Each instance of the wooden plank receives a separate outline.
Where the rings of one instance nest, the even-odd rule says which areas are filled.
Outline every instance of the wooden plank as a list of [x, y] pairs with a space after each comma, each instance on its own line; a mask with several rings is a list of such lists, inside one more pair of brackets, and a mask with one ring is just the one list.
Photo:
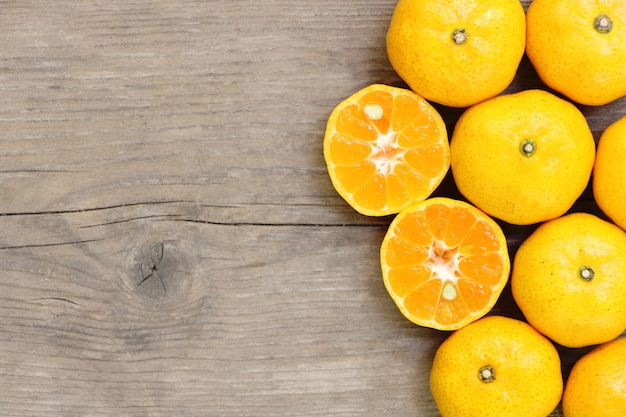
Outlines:
[[[436, 415], [428, 395], [415, 398], [415, 380], [424, 384], [433, 350], [443, 334], [409, 325], [389, 302], [377, 271], [377, 243], [382, 237], [384, 227], [249, 226], [217, 225], [154, 216], [100, 225], [91, 224], [92, 212], [46, 216], [49, 227], [36, 233], [32, 240], [3, 250], [3, 295], [0, 300], [2, 323], [0, 359], [2, 399], [0, 405], [7, 415], [239, 415], [400, 415], [420, 401], [420, 409]], [[66, 240], [62, 229], [69, 229], [75, 241]], [[33, 216], [32, 224], [39, 224], [42, 216]], [[32, 236], [35, 226], [23, 234]]]
[[[414, 326], [402, 317], [386, 294], [380, 276], [377, 250], [391, 218], [366, 218], [352, 211], [331, 187], [321, 151], [327, 115], [339, 101], [371, 82], [404, 85], [390, 67], [385, 54], [384, 39], [394, 0], [229, 1], [177, 0], [0, 1], [0, 315], [0, 416], [321, 416], [438, 416], [427, 386], [428, 372], [434, 351], [447, 334]], [[597, 139], [606, 126], [626, 113], [625, 98], [601, 108], [583, 108]], [[543, 86], [526, 59], [508, 92]], [[494, 312], [520, 316], [507, 290]], [[439, 107], [451, 131], [461, 111]], [[507, 230], [514, 247], [530, 229]], [[450, 177], [437, 193], [456, 195]], [[587, 192], [579, 207], [596, 210]], [[565, 352], [566, 369], [580, 353]]]
[[[76, 210], [155, 201], [184, 200], [223, 207], [246, 206], [251, 210], [268, 205], [275, 211], [287, 205], [280, 217], [300, 212], [299, 207], [313, 209], [318, 216], [333, 215], [316, 207], [342, 203], [329, 185], [320, 149], [324, 121], [335, 102], [364, 81], [363, 71], [383, 60], [381, 40], [390, 5], [359, 2], [339, 6], [330, 1], [297, 6], [277, 1], [255, 6], [240, 1], [218, 6], [201, 1], [169, 2], [88, 2], [35, 3], [29, 8], [10, 7], [2, 16], [2, 63], [0, 125], [3, 130], [2, 176], [3, 212]], [[262, 221], [270, 209], [263, 209], [251, 221]], [[368, 66], [372, 49], [378, 52], [378, 60]], [[338, 93], [332, 90], [345, 83]], [[347, 43], [353, 35], [355, 44]]]

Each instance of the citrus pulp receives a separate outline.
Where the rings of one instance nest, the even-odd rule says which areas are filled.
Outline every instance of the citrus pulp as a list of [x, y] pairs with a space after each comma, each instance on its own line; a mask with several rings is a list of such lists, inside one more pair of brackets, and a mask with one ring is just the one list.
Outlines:
[[426, 100], [409, 90], [375, 83], [359, 91], [339, 104], [330, 115], [324, 140], [324, 156], [332, 183], [336, 190], [355, 210], [364, 215], [381, 216], [397, 213], [413, 203], [427, 198], [443, 180], [450, 166], [449, 145], [446, 126], [441, 116]]
[[391, 224], [381, 246], [381, 264], [385, 287], [403, 315], [416, 324], [442, 330], [456, 330], [485, 315], [495, 304], [509, 277], [510, 262], [506, 240], [500, 226], [485, 214], [468, 203], [443, 197], [434, 197], [414, 205], [398, 214]]

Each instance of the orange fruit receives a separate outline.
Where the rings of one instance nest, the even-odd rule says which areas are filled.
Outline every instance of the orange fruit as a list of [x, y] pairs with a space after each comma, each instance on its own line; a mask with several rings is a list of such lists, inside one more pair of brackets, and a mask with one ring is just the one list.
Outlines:
[[488, 0], [484, 1], [468, 0], [445, 1], [435, 0], [400, 0], [395, 7], [389, 26], [386, 39], [387, 54], [391, 64], [400, 77], [418, 94], [431, 101], [453, 107], [466, 107], [499, 94], [508, 87], [515, 75], [523, 55], [525, 46], [525, 13], [519, 0]]
[[624, 417], [626, 413], [626, 338], [620, 338], [597, 347], [585, 355], [576, 362], [567, 380], [562, 400], [562, 405], [564, 417]]
[[587, 105], [603, 105], [626, 95], [626, 15], [626, 3], [622, 0], [533, 0], [529, 7], [527, 14], [527, 35], [526, 52], [532, 64], [545, 84], [576, 102]]
[[572, 104], [548, 92], [539, 90], [528, 90], [517, 93], [499, 96], [470, 107], [461, 116], [454, 129], [450, 144], [452, 173], [458, 189], [469, 201], [488, 214], [512, 224], [525, 225], [546, 221], [560, 216], [568, 211], [589, 183], [595, 156], [595, 141], [584, 115]]
[[361, 90], [339, 104], [330, 115], [324, 140], [324, 155], [331, 180], [338, 193], [359, 213], [372, 216], [382, 216], [397, 213], [414, 202], [426, 199], [442, 181], [449, 168], [449, 145], [446, 126], [440, 114], [425, 100], [409, 90], [375, 83]]
[[626, 159], [626, 116], [612, 124], [604, 131], [599, 140], [593, 174], [593, 193], [596, 201], [601, 210], [614, 222], [622, 228], [626, 230], [626, 171], [623, 166]]
[[512, 294], [517, 304], [529, 323], [539, 331], [561, 345], [574, 348], [604, 343], [618, 337], [626, 328], [626, 233], [615, 225], [588, 213], [573, 213], [542, 224], [521, 244], [514, 258], [511, 279]]
[[385, 287], [404, 316], [416, 324], [441, 330], [456, 330], [485, 315], [495, 304], [508, 279], [510, 264], [506, 239], [499, 225], [489, 217], [468, 203], [443, 197], [435, 197], [416, 204], [398, 214], [391, 224], [381, 246], [381, 265]]
[[546, 417], [556, 408], [562, 395], [563, 385], [559, 355], [552, 343], [525, 322], [501, 316], [490, 316], [481, 319], [455, 332], [441, 344], [435, 355], [430, 374], [430, 386], [432, 395], [442, 417], [482, 417], [487, 416], [510, 417]]

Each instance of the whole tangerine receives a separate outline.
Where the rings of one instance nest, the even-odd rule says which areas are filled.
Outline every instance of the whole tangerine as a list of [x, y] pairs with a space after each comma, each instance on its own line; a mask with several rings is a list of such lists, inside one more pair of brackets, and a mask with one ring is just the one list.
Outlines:
[[622, 0], [534, 0], [529, 6], [527, 14], [527, 31], [526, 52], [537, 72], [546, 85], [563, 94], [573, 101], [587, 105], [603, 105], [626, 95], [626, 15], [626, 3]]
[[561, 216], [569, 210], [588, 185], [591, 176], [595, 155], [595, 141], [586, 119], [582, 112], [571, 103], [543, 90], [527, 90], [518, 93], [502, 95], [472, 106], [462, 114], [453, 131], [450, 145], [452, 174], [459, 191], [471, 202], [488, 214], [511, 224], [524, 225], [542, 222]]
[[511, 278], [512, 295], [528, 322], [540, 332], [561, 345], [571, 348], [579, 348], [607, 342], [619, 336], [626, 328], [626, 232], [615, 225], [589, 213], [577, 212], [543, 223], [521, 244], [514, 257]]
[[502, 316], [487, 316], [456, 331], [440, 345], [435, 355], [430, 374], [430, 387], [433, 398], [442, 417], [481, 417], [488, 416], [511, 417], [545, 417], [556, 408], [561, 398], [563, 386], [560, 357], [554, 345], [546, 338], [525, 322]]
[[501, 93], [512, 82], [524, 53], [526, 33], [524, 10], [519, 0], [488, 0], [484, 1], [470, 0], [443, 1], [437, 0], [400, 0], [396, 6], [390, 22], [386, 39], [387, 53], [392, 66], [400, 76], [416, 93], [433, 102], [454, 107], [466, 107]]
[[595, 200], [600, 208], [609, 218], [623, 229], [626, 229], [626, 171], [623, 166], [626, 159], [626, 115], [609, 126], [602, 134], [599, 140], [593, 174], [593, 192]]
[[586, 354], [575, 363], [568, 377], [562, 399], [563, 417], [587, 417], [591, 416], [614, 417], [623, 417], [626, 413], [626, 338], [620, 338], [595, 348], [590, 352]]

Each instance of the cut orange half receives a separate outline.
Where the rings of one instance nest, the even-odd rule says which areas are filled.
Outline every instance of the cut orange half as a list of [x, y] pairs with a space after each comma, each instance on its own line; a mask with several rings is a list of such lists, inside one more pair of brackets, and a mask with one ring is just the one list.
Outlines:
[[444, 197], [436, 197], [416, 204], [397, 215], [391, 224], [381, 246], [381, 263], [384, 283], [391, 297], [405, 317], [416, 324], [441, 330], [456, 330], [485, 315], [492, 309], [508, 280], [510, 269], [510, 261], [506, 239], [500, 226], [490, 217], [469, 203]]
[[359, 91], [338, 105], [329, 116], [324, 142], [324, 156], [332, 183], [337, 192], [359, 213], [371, 216], [382, 216], [397, 213], [412, 204], [428, 198], [443, 180], [450, 166], [450, 153], [447, 130], [441, 115], [425, 100], [409, 90], [375, 83]]

